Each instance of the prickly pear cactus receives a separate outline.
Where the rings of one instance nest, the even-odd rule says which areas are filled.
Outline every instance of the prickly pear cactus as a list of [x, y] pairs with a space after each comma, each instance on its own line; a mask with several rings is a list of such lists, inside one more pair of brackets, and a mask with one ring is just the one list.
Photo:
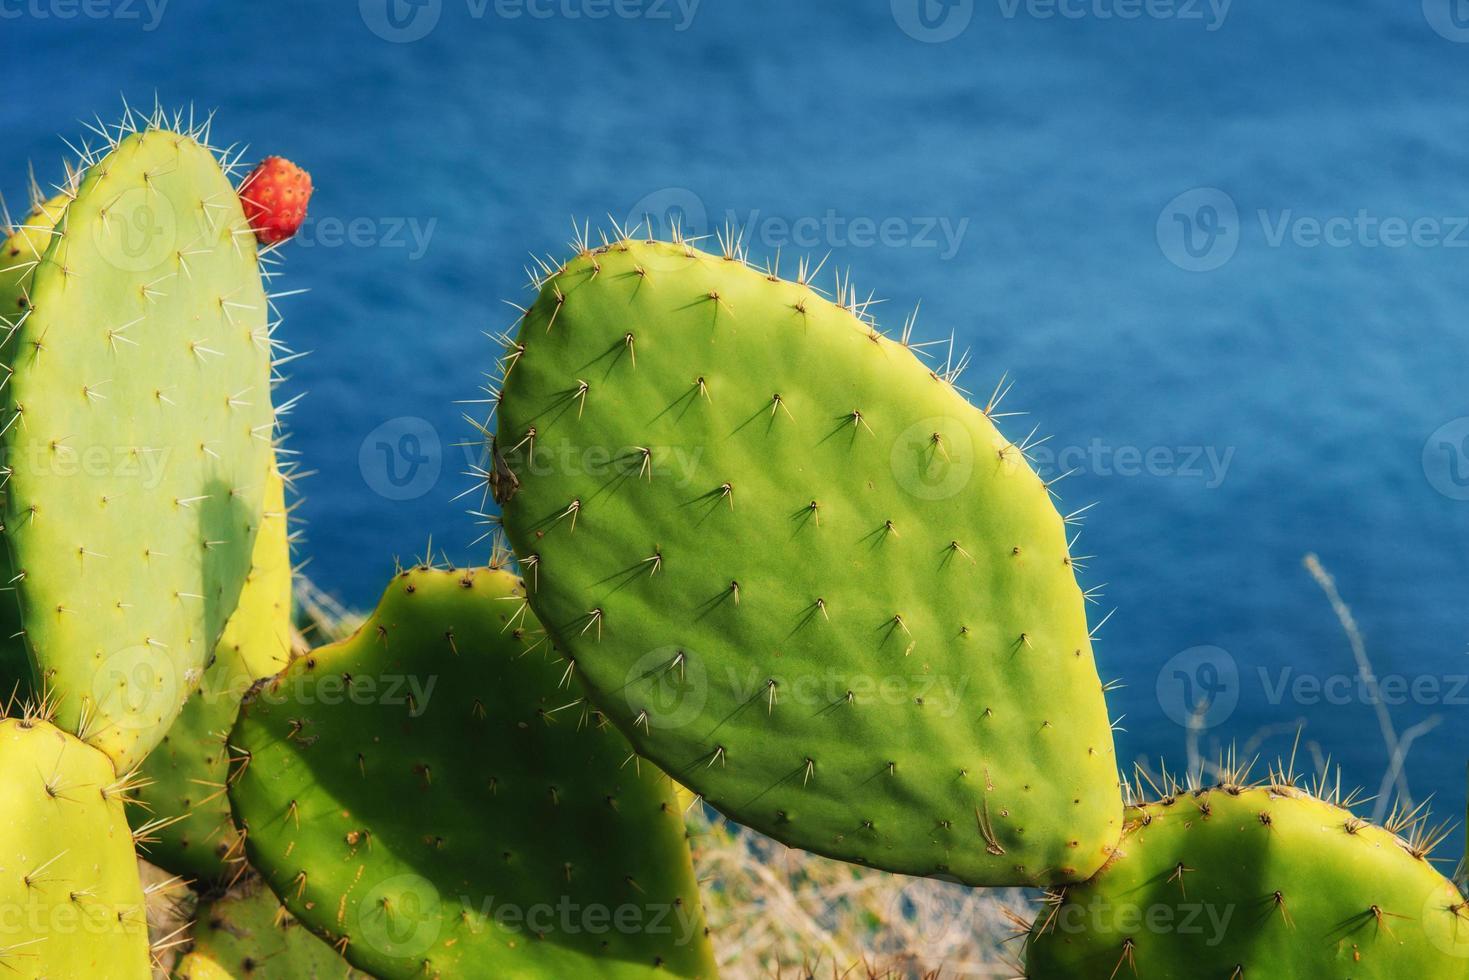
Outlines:
[[680, 812], [670, 779], [634, 757], [626, 741], [583, 701], [580, 683], [552, 652], [525, 604], [521, 582], [503, 570], [450, 571], [421, 568], [397, 576], [374, 614], [352, 638], [302, 657], [246, 701], [230, 744], [245, 761], [230, 783], [230, 799], [251, 861], [293, 914], [341, 951], [352, 964], [380, 978], [713, 977], [715, 972]]
[[948, 875], [971, 884], [1048, 884], [1086, 879], [1104, 862], [1120, 834], [1122, 810], [1110, 727], [1063, 519], [1018, 445], [917, 355], [907, 336], [890, 340], [863, 317], [844, 285], [839, 306], [797, 282], [679, 244], [626, 241], [582, 253], [548, 276], [505, 355], [494, 459], [485, 472], [530, 585], [532, 605], [599, 705], [644, 754], [731, 817], [798, 848], [895, 872]]
[[164, 818], [175, 821], [159, 828], [147, 850], [149, 861], [172, 873], [199, 881], [215, 881], [231, 875], [243, 858], [225, 790], [229, 771], [227, 741], [244, 694], [256, 679], [277, 674], [289, 661], [291, 645], [291, 562], [284, 482], [273, 466], [267, 484], [264, 517], [254, 546], [253, 563], [235, 611], [228, 624], [203, 681], [161, 743], [140, 768], [147, 782], [138, 789], [135, 819]]
[[199, 907], [193, 932], [193, 950], [174, 973], [185, 980], [210, 980], [214, 977], [234, 977], [243, 980], [367, 980], [366, 976], [352, 969], [332, 948], [300, 925], [282, 906], [271, 891], [253, 879], [239, 889]]
[[0, 349], [7, 375], [0, 424], [7, 476], [3, 502], [4, 539], [31, 667], [30, 686], [56, 698], [58, 723], [129, 769], [159, 742], [199, 680], [243, 584], [260, 518], [273, 421], [270, 399], [270, 327], [255, 241], [233, 187], [201, 133], [168, 130], [161, 115], [144, 124], [131, 114], [106, 145], [71, 175], [55, 225], [21, 230], [28, 241], [46, 240], [38, 259], [15, 253], [0, 279], [0, 314], [8, 339]]
[[1287, 783], [1247, 786], [1233, 782], [1203, 791], [1177, 792], [1127, 810], [1126, 832], [1116, 857], [1092, 881], [1058, 891], [1038, 917], [1028, 940], [1026, 976], [1032, 980], [1107, 980], [1136, 977], [1151, 980], [1310, 978], [1314, 980], [1460, 980], [1469, 975], [1469, 906], [1455, 887], [1428, 862], [1422, 837], [1402, 838]]
[[117, 777], [109, 758], [37, 717], [0, 719], [0, 811], [4, 816], [0, 840], [0, 907], [6, 914], [4, 934], [0, 936], [0, 975], [57, 980], [91, 980], [98, 977], [147, 980], [151, 967], [143, 894], [132, 837], [124, 813], [124, 801], [133, 780]]

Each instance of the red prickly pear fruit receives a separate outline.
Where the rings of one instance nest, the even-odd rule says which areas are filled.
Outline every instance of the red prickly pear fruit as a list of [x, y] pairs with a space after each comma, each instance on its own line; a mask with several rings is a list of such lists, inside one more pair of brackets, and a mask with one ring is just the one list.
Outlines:
[[246, 218], [261, 244], [269, 245], [287, 240], [295, 234], [304, 221], [312, 189], [312, 181], [309, 173], [283, 157], [271, 156], [265, 158], [246, 178], [240, 187], [239, 194]]

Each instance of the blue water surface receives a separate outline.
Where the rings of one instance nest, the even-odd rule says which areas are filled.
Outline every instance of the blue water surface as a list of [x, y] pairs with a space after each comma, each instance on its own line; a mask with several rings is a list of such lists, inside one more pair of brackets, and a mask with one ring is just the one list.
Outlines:
[[1067, 510], [1095, 501], [1077, 550], [1091, 555], [1086, 584], [1108, 583], [1094, 618], [1115, 607], [1097, 648], [1105, 676], [1126, 681], [1111, 697], [1124, 758], [1184, 759], [1183, 700], [1190, 690], [1217, 694], [1200, 743], [1206, 752], [1275, 725], [1259, 749], [1274, 758], [1304, 723], [1303, 766], [1317, 749], [1375, 793], [1388, 761], [1373, 703], [1348, 683], [1356, 669], [1344, 632], [1301, 558], [1317, 552], [1353, 609], [1379, 674], [1410, 687], [1390, 712], [1399, 731], [1439, 718], [1411, 747], [1410, 784], [1448, 816], [1464, 813], [1469, 622], [1469, 405], [1466, 400], [1469, 217], [1469, 15], [1456, 0], [1213, 0], [346, 0], [245, 4], [185, 0], [0, 0], [0, 51], [13, 84], [0, 102], [0, 189], [23, 199], [27, 163], [56, 180], [63, 136], [81, 134], [80, 117], [117, 118], [122, 98], [218, 110], [216, 139], [294, 158], [316, 175], [313, 221], [289, 250], [289, 284], [311, 292], [284, 300], [287, 339], [313, 355], [293, 365], [289, 390], [309, 393], [294, 417], [292, 444], [312, 471], [304, 507], [310, 576], [350, 604], [370, 606], [393, 567], [433, 547], [467, 562], [477, 528], [453, 496], [465, 487], [462, 413], [496, 354], [485, 335], [511, 326], [531, 253], [563, 255], [573, 219], [676, 213], [696, 232], [739, 222], [756, 257], [821, 253], [888, 303], [872, 309], [894, 327], [921, 298], [920, 334], [973, 350], [965, 384], [981, 398], [1008, 371], [1012, 432], [1051, 434], [1036, 458], [1050, 473], [1079, 469], [1060, 485]]

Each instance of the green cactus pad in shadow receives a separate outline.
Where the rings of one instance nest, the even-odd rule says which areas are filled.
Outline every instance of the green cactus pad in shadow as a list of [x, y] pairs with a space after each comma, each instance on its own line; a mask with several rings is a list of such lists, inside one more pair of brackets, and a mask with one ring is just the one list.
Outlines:
[[254, 547], [252, 566], [239, 600], [202, 683], [158, 747], [140, 767], [146, 781], [137, 791], [136, 819], [169, 819], [154, 832], [146, 850], [148, 860], [173, 874], [198, 881], [217, 881], [233, 874], [244, 860], [225, 791], [229, 770], [227, 740], [244, 694], [257, 679], [274, 675], [288, 664], [291, 647], [291, 562], [287, 511], [282, 476], [272, 465], [267, 482], [264, 517]]
[[245, 701], [230, 745], [245, 761], [232, 777], [229, 795], [250, 859], [292, 914], [373, 976], [554, 980], [566, 977], [714, 977], [715, 971], [674, 786], [666, 776], [634, 757], [628, 743], [592, 709], [528, 612], [519, 580], [502, 570], [447, 571], [419, 568], [396, 577], [374, 614], [353, 637], [300, 658]]
[[1128, 809], [1126, 831], [1116, 857], [1091, 882], [1059, 890], [1039, 915], [1028, 939], [1026, 976], [1032, 980], [1192, 980], [1204, 977], [1241, 980], [1461, 980], [1469, 975], [1469, 906], [1416, 845], [1291, 785], [1227, 786], [1176, 794]]
[[795, 847], [891, 871], [951, 877], [977, 885], [1044, 885], [1084, 879], [1103, 864], [1120, 834], [1122, 809], [1110, 727], [1063, 519], [1023, 451], [911, 349], [805, 285], [679, 244], [622, 241], [581, 254], [548, 276], [505, 357], [494, 463], [485, 469], [530, 584], [532, 605], [603, 709], [641, 752], [734, 819]]
[[240, 594], [260, 519], [272, 430], [269, 316], [255, 243], [234, 188], [210, 149], [193, 136], [165, 130], [159, 117], [86, 160], [67, 189], [68, 201], [39, 260], [10, 266], [0, 287], [7, 339], [1, 351], [8, 375], [0, 421], [8, 480], [3, 501], [4, 535], [31, 667], [31, 685], [56, 702], [58, 724], [108, 754], [122, 771], [136, 765], [160, 741], [195, 687]]
[[174, 974], [182, 980], [210, 980], [211, 976], [232, 977], [241, 980], [368, 980], [365, 975], [353, 969], [331, 947], [306, 929], [285, 911], [274, 894], [254, 878], [235, 891], [199, 906], [193, 932], [193, 950]]
[[151, 970], [144, 900], [132, 836], [124, 814], [124, 799], [133, 780], [118, 778], [108, 757], [40, 719], [11, 718], [0, 720], [0, 854], [0, 906], [6, 917], [0, 941], [0, 975], [53, 980], [148, 980]]

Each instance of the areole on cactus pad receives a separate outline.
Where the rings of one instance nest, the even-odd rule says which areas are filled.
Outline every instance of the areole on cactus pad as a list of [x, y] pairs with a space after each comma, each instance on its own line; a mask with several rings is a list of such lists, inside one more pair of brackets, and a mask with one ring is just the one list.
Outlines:
[[907, 334], [892, 340], [865, 319], [846, 286], [836, 304], [796, 281], [682, 244], [625, 240], [582, 252], [547, 276], [503, 359], [493, 458], [484, 469], [527, 577], [532, 605], [599, 704], [641, 752], [728, 815], [795, 847], [892, 871], [952, 877], [967, 883], [1043, 885], [1083, 880], [1103, 865], [1121, 832], [1122, 805], [1109, 720], [1064, 519], [1018, 445], [956, 390], [948, 373], [922, 363]]
[[17, 598], [6, 602], [7, 635], [23, 631], [29, 676], [9, 679], [55, 703], [58, 723], [129, 769], [157, 745], [196, 685], [240, 594], [260, 520], [274, 421], [270, 402], [272, 329], [256, 243], [232, 184], [208, 144], [207, 126], [185, 131], [160, 112], [145, 121], [130, 112], [102, 149], [88, 152], [61, 195], [12, 237], [0, 268], [0, 318], [7, 338], [1, 351], [8, 375], [0, 424], [7, 473], [3, 509], [6, 562]]
[[375, 612], [353, 637], [303, 656], [247, 699], [230, 742], [241, 761], [228, 792], [251, 861], [290, 912], [362, 970], [387, 980], [421, 977], [545, 980], [568, 978], [713, 978], [715, 968], [674, 785], [665, 774], [635, 758], [627, 742], [589, 705], [527, 610], [520, 580], [505, 571], [417, 569], [396, 576]]

